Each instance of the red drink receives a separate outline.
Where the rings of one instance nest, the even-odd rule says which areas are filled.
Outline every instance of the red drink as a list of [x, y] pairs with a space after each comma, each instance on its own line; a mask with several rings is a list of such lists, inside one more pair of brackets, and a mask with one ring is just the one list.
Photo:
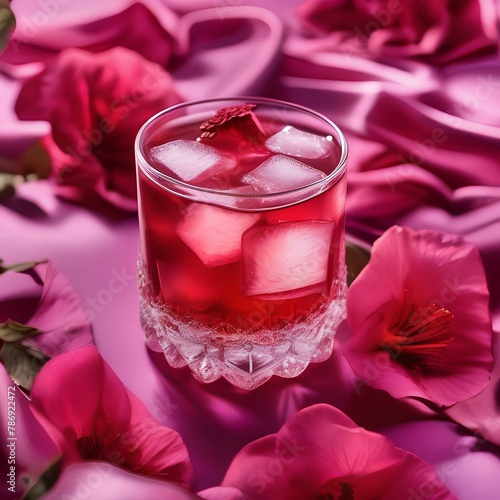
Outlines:
[[[140, 272], [141, 318], [150, 348], [163, 351], [172, 366], [189, 364], [198, 378], [207, 382], [223, 376], [240, 387], [254, 388], [274, 374], [288, 377], [297, 375], [312, 361], [320, 361], [330, 356], [335, 328], [344, 315], [345, 285], [344, 244], [345, 171], [346, 147], [342, 135], [331, 123], [312, 112], [276, 101], [255, 99], [256, 107], [242, 107], [245, 103], [235, 100], [182, 105], [159, 115], [143, 127], [138, 139], [138, 180], [140, 207]], [[216, 115], [218, 108], [232, 108]]]

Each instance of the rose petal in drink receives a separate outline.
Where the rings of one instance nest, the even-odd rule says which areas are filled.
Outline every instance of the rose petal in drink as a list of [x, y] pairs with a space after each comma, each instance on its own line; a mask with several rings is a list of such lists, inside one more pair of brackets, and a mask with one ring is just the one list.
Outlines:
[[176, 140], [151, 148], [151, 154], [154, 159], [162, 164], [180, 179], [187, 182], [199, 182], [209, 178], [223, 174], [233, 169], [236, 165], [236, 161], [230, 157], [220, 154], [214, 147], [197, 141], [187, 140]]
[[327, 280], [330, 249], [334, 227], [334, 221], [303, 221], [299, 222], [286, 222], [274, 225], [261, 225], [255, 226], [246, 231], [242, 238], [242, 294], [249, 296], [268, 296], [273, 299], [279, 293], [281, 298], [286, 298], [281, 292], [287, 292], [291, 297], [297, 297], [324, 290], [324, 286]]
[[322, 179], [325, 177], [324, 173], [300, 162], [282, 155], [275, 155], [265, 161], [253, 170], [243, 176], [241, 181], [252, 186], [263, 193], [275, 193], [287, 191], [303, 187]]
[[266, 140], [265, 146], [272, 152], [308, 159], [317, 159], [326, 157], [332, 152], [332, 139], [330, 135], [325, 137], [300, 130], [292, 126], [288, 125], [278, 132]]
[[260, 219], [258, 214], [233, 211], [210, 205], [193, 203], [187, 209], [177, 227], [177, 233], [187, 246], [192, 249], [205, 265], [212, 266], [225, 265], [239, 260], [241, 252], [241, 235]]

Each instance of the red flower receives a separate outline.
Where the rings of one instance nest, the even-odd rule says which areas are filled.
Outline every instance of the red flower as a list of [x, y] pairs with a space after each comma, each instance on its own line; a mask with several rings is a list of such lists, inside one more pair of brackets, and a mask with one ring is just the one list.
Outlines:
[[208, 120], [199, 126], [202, 131], [201, 138], [208, 138], [214, 137], [219, 129], [228, 129], [238, 136], [245, 138], [250, 137], [256, 139], [256, 138], [265, 139], [265, 133], [260, 122], [252, 110], [257, 106], [254, 104], [242, 105], [224, 108], [219, 110]]
[[192, 469], [186, 448], [178, 433], [157, 423], [138, 398], [126, 388], [93, 346], [87, 346], [68, 351], [49, 361], [35, 378], [31, 392], [33, 412], [61, 451], [64, 465], [86, 460], [105, 461], [135, 472], [158, 477], [185, 487], [192, 484]]
[[386, 57], [415, 57], [438, 63], [445, 63], [457, 60], [474, 54], [495, 53], [497, 46], [497, 29], [495, 23], [495, 6], [488, 0], [452, 0], [447, 2], [428, 0], [415, 1], [407, 0], [308, 0], [299, 7], [298, 14], [307, 25], [318, 33], [329, 33], [339, 50], [347, 52], [365, 52]]
[[285, 498], [289, 500], [320, 499], [349, 500], [388, 499], [408, 498], [426, 484], [426, 498], [436, 499], [450, 499], [454, 498], [438, 478], [430, 466], [413, 454], [396, 447], [383, 436], [359, 427], [337, 408], [324, 404], [317, 404], [300, 411], [293, 417], [276, 433], [252, 442], [241, 450], [230, 465], [222, 484], [238, 488], [251, 499], [270, 499]]
[[170, 75], [157, 64], [146, 60], [136, 52], [121, 47], [117, 47], [100, 53], [94, 54], [78, 49], [66, 49], [59, 54], [55, 61], [39, 74], [26, 82], [21, 90], [16, 105], [16, 112], [22, 120], [48, 120], [52, 128], [51, 134], [42, 139], [42, 143], [50, 155], [57, 194], [65, 198], [99, 210], [109, 210], [113, 207], [129, 211], [136, 211], [136, 198], [134, 144], [135, 136], [144, 122], [157, 112], [179, 102], [181, 98], [176, 92]]
[[429, 231], [415, 232], [407, 228], [394, 226], [385, 232], [374, 244], [370, 261], [349, 288], [347, 300], [347, 319], [354, 336], [346, 345], [345, 356], [357, 376], [373, 387], [385, 390], [395, 397], [412, 397], [423, 398], [441, 406], [449, 406], [473, 396], [482, 390], [488, 382], [492, 368], [492, 331], [489, 310], [489, 297], [484, 270], [478, 250], [472, 245], [457, 237]]

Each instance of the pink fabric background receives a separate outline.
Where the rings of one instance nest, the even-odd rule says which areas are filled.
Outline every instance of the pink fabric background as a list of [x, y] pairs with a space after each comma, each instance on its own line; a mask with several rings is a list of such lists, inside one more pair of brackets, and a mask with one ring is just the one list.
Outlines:
[[[356, 54], [333, 53], [320, 43], [297, 35], [295, 9], [299, 1], [149, 0], [146, 4], [156, 16], [158, 33], [168, 32], [184, 55], [183, 64], [171, 72], [179, 91], [188, 99], [229, 95], [268, 95], [306, 105], [332, 117], [346, 133], [350, 146], [348, 216], [348, 233], [369, 243], [392, 224], [458, 233], [479, 247], [487, 273], [495, 335], [500, 331], [500, 61], [497, 54], [466, 59], [442, 67], [417, 60], [366, 59]], [[346, 325], [341, 326], [334, 355], [325, 363], [310, 366], [303, 375], [293, 380], [274, 379], [251, 393], [235, 389], [223, 380], [203, 387], [185, 370], [170, 369], [159, 355], [147, 351], [139, 323], [135, 280], [138, 231], [135, 215], [117, 221], [55, 198], [43, 180], [23, 187], [15, 204], [0, 205], [0, 258], [9, 263], [47, 258], [65, 275], [92, 315], [95, 345], [129, 389], [139, 397], [159, 421], [179, 431], [187, 445], [195, 470], [197, 490], [219, 484], [232, 457], [244, 444], [275, 431], [296, 411], [319, 401], [336, 405], [360, 425], [385, 434], [397, 445], [412, 451], [434, 466], [450, 490], [460, 499], [498, 499], [500, 492], [500, 414], [498, 410], [499, 346], [495, 336], [497, 361], [493, 380], [485, 392], [449, 414], [485, 434], [491, 442], [476, 451], [467, 452], [473, 434], [415, 404], [394, 400], [383, 392], [366, 388], [357, 395], [352, 373], [341, 354], [342, 343], [348, 334]], [[125, 0], [103, 2], [53, 1], [53, 11], [40, 10], [41, 1], [13, 2], [18, 22], [17, 33], [28, 43], [16, 52], [11, 46], [0, 58], [0, 157], [4, 166], [15, 160], [30, 143], [50, 130], [45, 122], [20, 122], [12, 109], [23, 78], [35, 72], [65, 46], [99, 47], [124, 38], [118, 23], [106, 22], [132, 3]], [[51, 445], [17, 393], [18, 466], [36, 473], [44, 469]], [[142, 45], [142, 51], [152, 60], [159, 62], [169, 57], [166, 47]], [[140, 24], [148, 15], [140, 10], [127, 39], [132, 46], [141, 39]], [[235, 21], [241, 36], [225, 39], [223, 24]], [[6, 430], [6, 397], [0, 397], [1, 436]], [[123, 287], [109, 299], [110, 281], [119, 274]], [[1, 369], [2, 395], [10, 381]], [[91, 29], [77, 29], [84, 23], [93, 23]]]

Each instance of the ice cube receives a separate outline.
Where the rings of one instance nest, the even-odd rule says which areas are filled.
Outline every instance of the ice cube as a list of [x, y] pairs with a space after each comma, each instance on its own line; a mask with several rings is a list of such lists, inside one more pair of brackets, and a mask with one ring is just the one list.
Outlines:
[[212, 266], [225, 265], [239, 260], [241, 252], [241, 237], [244, 232], [259, 220], [259, 214], [233, 211], [210, 205], [194, 203], [189, 206], [177, 227], [177, 233], [187, 246], [192, 249], [205, 265]]
[[200, 191], [197, 195], [197, 200], [203, 202], [216, 204], [219, 206], [231, 208], [233, 207], [237, 208], [246, 209], [253, 208], [250, 206], [245, 206], [250, 204], [249, 203], [245, 203], [246, 197], [258, 194], [252, 186], [245, 185], [228, 188], [230, 189], [220, 189], [216, 192], [206, 191]]
[[296, 221], [270, 225], [261, 225], [255, 226], [246, 231], [242, 238], [242, 294], [249, 296], [271, 296], [278, 294], [283, 298], [282, 292], [287, 292], [291, 298], [297, 297], [324, 290], [324, 286], [327, 279], [330, 248], [334, 227], [334, 221]]
[[199, 182], [215, 176], [220, 175], [231, 170], [235, 167], [236, 161], [228, 156], [222, 154], [212, 146], [196, 141], [180, 139], [157, 146], [151, 148], [151, 154], [154, 159], [162, 164], [176, 175], [180, 179], [187, 182]]
[[292, 126], [288, 125], [278, 132], [266, 140], [265, 144], [268, 149], [273, 152], [308, 159], [317, 159], [326, 157], [332, 152], [332, 139], [330, 135], [325, 137], [300, 130]]
[[291, 158], [281, 155], [275, 155], [266, 160], [253, 170], [242, 176], [242, 182], [252, 186], [261, 192], [266, 193], [277, 193], [291, 190], [306, 186], [325, 177], [324, 173], [320, 171]]

